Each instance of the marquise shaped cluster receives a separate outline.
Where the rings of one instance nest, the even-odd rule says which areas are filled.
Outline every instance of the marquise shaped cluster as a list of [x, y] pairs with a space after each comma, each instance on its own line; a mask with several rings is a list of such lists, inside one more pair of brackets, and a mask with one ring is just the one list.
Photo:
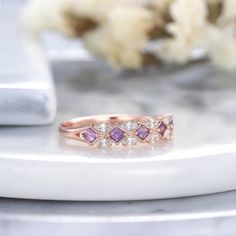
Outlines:
[[78, 134], [84, 141], [90, 145], [97, 143], [99, 147], [108, 147], [114, 144], [118, 145], [121, 144], [125, 146], [135, 145], [139, 142], [144, 143], [153, 143], [157, 142], [161, 139], [167, 139], [171, 138], [173, 131], [173, 122], [171, 118], [167, 119], [161, 120], [156, 120], [152, 119], [141, 122], [130, 121], [124, 122], [119, 123], [114, 125], [107, 123], [91, 124], [90, 127]]

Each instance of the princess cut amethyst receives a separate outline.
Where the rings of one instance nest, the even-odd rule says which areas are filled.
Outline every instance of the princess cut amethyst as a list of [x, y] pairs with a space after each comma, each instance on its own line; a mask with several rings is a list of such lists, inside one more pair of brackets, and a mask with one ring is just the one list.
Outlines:
[[160, 122], [159, 127], [158, 125], [158, 130], [162, 137], [163, 136], [164, 136], [165, 133], [167, 129], [167, 126], [163, 123], [165, 122]]
[[136, 131], [136, 135], [141, 139], [143, 140], [148, 136], [149, 132], [148, 128], [147, 128], [143, 125], [141, 125]]
[[117, 143], [118, 143], [123, 139], [124, 135], [124, 130], [123, 132], [120, 128], [116, 127], [112, 129], [110, 133], [110, 138], [116, 142]]
[[93, 143], [97, 136], [95, 132], [90, 128], [86, 130], [82, 133], [82, 137], [89, 143]]

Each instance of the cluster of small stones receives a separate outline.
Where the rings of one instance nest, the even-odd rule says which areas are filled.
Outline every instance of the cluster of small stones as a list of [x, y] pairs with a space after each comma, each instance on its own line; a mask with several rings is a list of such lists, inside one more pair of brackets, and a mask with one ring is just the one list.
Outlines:
[[91, 124], [89, 128], [78, 134], [84, 141], [90, 145], [94, 145], [95, 144], [99, 147], [104, 148], [112, 146], [113, 143], [117, 145], [121, 144], [125, 146], [130, 146], [135, 145], [139, 143], [148, 143], [153, 144], [157, 142], [162, 139], [169, 139], [172, 137], [173, 127], [173, 122], [171, 116], [167, 116], [162, 119], [151, 119], [140, 122], [131, 121], [123, 122], [113, 125], [109, 123], [105, 123]]

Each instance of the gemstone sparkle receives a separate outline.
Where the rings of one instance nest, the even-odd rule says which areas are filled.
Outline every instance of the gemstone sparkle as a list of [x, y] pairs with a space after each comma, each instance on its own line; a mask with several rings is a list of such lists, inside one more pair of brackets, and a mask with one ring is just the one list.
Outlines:
[[164, 135], [167, 129], [167, 126], [163, 123], [165, 122], [160, 122], [159, 127], [158, 125], [158, 130], [161, 136], [165, 136]]
[[101, 123], [93, 125], [93, 128], [97, 131], [102, 133], [106, 133], [110, 131], [112, 127], [112, 125], [108, 123]]
[[97, 136], [95, 132], [90, 128], [86, 130], [82, 133], [82, 136], [84, 140], [85, 140], [89, 143], [93, 143]]
[[145, 125], [149, 128], [153, 128], [157, 126], [158, 122], [154, 119], [150, 119], [146, 121]]
[[136, 131], [136, 135], [141, 139], [143, 140], [148, 136], [149, 132], [148, 128], [147, 128], [143, 125], [141, 125]]
[[136, 145], [138, 142], [137, 138], [132, 136], [127, 136], [129, 137], [125, 137], [122, 142], [123, 145], [126, 146]]
[[168, 126], [169, 125], [173, 125], [173, 121], [172, 116], [167, 116], [167, 117], [163, 119], [165, 120], [163, 120], [166, 125]]
[[98, 143], [98, 147], [101, 148], [107, 148], [111, 146], [112, 144], [113, 143], [109, 140], [105, 138], [101, 139], [97, 141]]
[[123, 139], [124, 135], [124, 131], [119, 128], [120, 127], [116, 127], [112, 129], [109, 136], [110, 136], [111, 139], [117, 143], [118, 143]]
[[155, 134], [150, 134], [148, 138], [148, 142], [151, 144], [157, 143], [160, 139], [160, 136], [159, 135], [154, 133]]
[[134, 121], [129, 121], [124, 123], [120, 126], [123, 130], [130, 131], [134, 130], [139, 126], [137, 125], [139, 124]]

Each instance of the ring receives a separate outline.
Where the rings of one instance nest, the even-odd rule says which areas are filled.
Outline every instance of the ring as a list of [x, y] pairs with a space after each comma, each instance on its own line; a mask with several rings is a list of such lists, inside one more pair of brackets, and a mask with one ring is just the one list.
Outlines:
[[159, 142], [165, 140], [171, 139], [173, 135], [173, 130], [174, 126], [173, 121], [173, 117], [170, 113], [165, 115], [146, 116], [138, 115], [105, 115], [93, 116], [77, 118], [67, 121], [63, 123], [59, 126], [59, 131], [63, 137], [74, 139], [89, 145], [90, 146], [95, 146], [104, 148], [107, 147], [111, 147], [112, 145], [116, 145], [129, 146], [139, 144], [154, 144]]

